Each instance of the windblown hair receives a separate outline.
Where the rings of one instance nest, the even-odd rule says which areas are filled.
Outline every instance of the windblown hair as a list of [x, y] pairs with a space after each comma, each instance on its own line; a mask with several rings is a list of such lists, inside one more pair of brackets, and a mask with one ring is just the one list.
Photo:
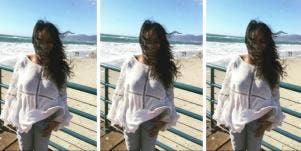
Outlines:
[[[146, 63], [150, 66], [150, 73], [151, 77], [157, 80], [161, 81], [165, 88], [167, 88], [171, 87], [174, 83], [175, 78], [177, 77], [179, 73], [178, 68], [175, 62], [173, 54], [171, 50], [171, 47], [167, 38], [167, 34], [164, 28], [158, 23], [153, 21], [147, 20], [143, 22], [143, 24], [140, 31], [139, 41], [142, 51], [142, 52], [146, 59]], [[156, 34], [158, 37], [159, 42], [160, 46], [158, 50], [154, 50], [148, 45], [149, 40], [145, 35], [148, 33]]]
[[[57, 28], [51, 23], [47, 21], [40, 20], [39, 19], [35, 25], [32, 36], [32, 41], [35, 51], [38, 56], [40, 62], [43, 69], [43, 76], [44, 76], [48, 79], [52, 80], [57, 86], [60, 89], [64, 88], [68, 78], [72, 72], [70, 66], [69, 68], [69, 63], [67, 63], [66, 55], [64, 49], [64, 48], [59, 36], [60, 34]], [[38, 33], [42, 31], [45, 30], [50, 36], [52, 40], [53, 44], [53, 46], [51, 50], [42, 49], [39, 45], [37, 41], [38, 41]]]
[[[254, 63], [256, 70], [256, 76], [259, 78], [267, 81], [271, 88], [274, 88], [278, 86], [280, 82], [280, 76], [282, 79], [285, 73], [285, 72], [281, 62], [280, 62], [278, 53], [277, 48], [273, 39], [273, 34], [270, 28], [264, 23], [259, 21], [251, 20], [248, 25], [245, 36], [245, 43], [247, 47], [249, 55], [250, 55], [252, 60]], [[265, 50], [261, 50], [256, 47], [256, 45], [253, 38], [252, 39], [252, 34], [257, 31], [263, 33], [265, 41], [265, 46], [266, 44]]]

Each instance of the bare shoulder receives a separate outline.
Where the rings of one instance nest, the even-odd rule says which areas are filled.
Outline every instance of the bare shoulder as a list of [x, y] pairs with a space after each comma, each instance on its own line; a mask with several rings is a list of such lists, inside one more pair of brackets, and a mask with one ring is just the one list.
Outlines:
[[247, 54], [243, 54], [239, 55], [240, 58], [244, 60], [247, 56]]
[[31, 60], [33, 60], [31, 59], [35, 56], [32, 54], [28, 54], [30, 55], [26, 55], [27, 58]]

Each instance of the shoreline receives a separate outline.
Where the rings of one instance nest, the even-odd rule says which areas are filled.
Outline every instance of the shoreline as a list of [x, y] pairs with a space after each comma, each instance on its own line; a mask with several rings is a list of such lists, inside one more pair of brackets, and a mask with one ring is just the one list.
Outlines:
[[[117, 66], [120, 66], [120, 62], [122, 62], [126, 59], [131, 57], [134, 55], [141, 54], [141, 48], [139, 44], [140, 43], [125, 43], [105, 42], [101, 42], [100, 47], [101, 51], [99, 53], [101, 54], [99, 60], [100, 58], [101, 63], [106, 63], [113, 64]], [[203, 52], [202, 45], [179, 44], [174, 44], [176, 45], [171, 44], [171, 49], [175, 59], [188, 56], [192, 56], [196, 55], [203, 56], [201, 55]]]
[[[230, 59], [240, 54], [244, 54], [247, 53], [247, 49], [245, 44], [243, 43], [233, 43], [217, 42], [213, 42], [207, 41], [206, 58], [207, 63], [223, 64], [228, 62]], [[276, 44], [277, 49], [279, 54], [280, 59], [284, 59], [292, 57], [297, 57], [301, 56], [301, 44]]]
[[[207, 60], [207, 65], [208, 63], [222, 66], [226, 67], [229, 62], [230, 61], [238, 55], [245, 54], [247, 53], [241, 53], [239, 54], [238, 54], [234, 56], [229, 57], [217, 60], [208, 62]], [[292, 56], [279, 56], [280, 60], [283, 61], [291, 60], [295, 59], [299, 59], [300, 58], [301, 60], [301, 54], [300, 55]], [[299, 52], [301, 53], [301, 51]]]
[[[202, 60], [203, 58], [203, 54], [202, 56], [203, 52], [201, 51], [195, 52], [191, 52], [191, 54], [189, 55], [187, 55], [187, 52], [183, 51], [184, 52], [179, 52], [179, 53], [183, 54], [179, 57], [174, 56], [176, 62], [178, 62], [178, 60], [182, 60], [198, 58]], [[101, 65], [102, 63], [106, 64], [115, 65], [113, 66], [121, 67], [122, 63], [126, 60], [135, 55], [140, 55], [138, 54], [132, 54], [134, 55], [130, 55], [126, 57], [119, 58], [114, 60], [106, 61], [100, 61]], [[202, 64], [202, 61], [201, 62]]]
[[[34, 54], [34, 49], [32, 43], [9, 42], [0, 42], [0, 64], [10, 65], [14, 65], [19, 56], [23, 55]], [[80, 58], [84, 58], [95, 57], [96, 59], [97, 48], [96, 44], [92, 45], [82, 44], [63, 44], [67, 59]]]

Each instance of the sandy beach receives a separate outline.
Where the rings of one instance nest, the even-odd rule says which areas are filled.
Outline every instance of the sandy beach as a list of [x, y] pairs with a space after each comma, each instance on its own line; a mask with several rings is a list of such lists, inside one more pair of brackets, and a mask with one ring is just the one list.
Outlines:
[[[177, 81], [196, 86], [200, 87], [202, 84], [202, 59], [196, 56], [194, 57], [181, 59], [177, 60], [178, 64], [181, 65], [180, 71], [181, 75], [177, 80]], [[195, 113], [201, 115], [202, 113], [202, 96], [200, 95], [185, 91], [175, 88], [175, 105], [184, 109]], [[202, 147], [194, 143], [188, 141], [170, 132], [166, 131], [164, 132], [160, 132], [159, 135], [158, 140], [173, 148], [181, 150], [200, 150]], [[184, 132], [196, 138], [200, 139], [202, 136], [202, 122], [186, 116], [181, 114], [180, 113], [180, 117], [175, 128]], [[114, 85], [118, 79], [119, 73], [114, 72], [110, 72], [109, 82], [110, 80]], [[104, 105], [105, 104], [101, 103], [101, 109], [104, 110]], [[105, 78], [102, 75], [101, 79]], [[112, 98], [111, 94], [109, 98]], [[103, 72], [100, 73], [103, 75]], [[112, 91], [109, 92], [112, 94]]]
[[[73, 68], [73, 75], [69, 81], [96, 88], [96, 58], [75, 58], [71, 60]], [[96, 103], [96, 95], [89, 94], [68, 88], [67, 90], [68, 98], [68, 106], [93, 115], [96, 115], [97, 110]], [[90, 120], [74, 114], [71, 115], [74, 115], [68, 128], [87, 137], [96, 141], [97, 132], [96, 128], [97, 126], [96, 122]], [[96, 147], [82, 141], [60, 131], [53, 133], [51, 137], [51, 141], [59, 142], [60, 145], [70, 150], [96, 150]]]
[[[298, 58], [293, 58], [285, 59], [284, 62], [286, 66], [286, 68], [287, 76], [281, 81], [301, 86], [301, 79], [300, 75], [301, 67], [301, 57], [296, 57]], [[284, 139], [284, 136], [279, 134], [275, 132], [268, 132], [264, 138], [264, 140], [269, 141], [275, 143], [275, 147], [276, 146], [283, 150], [301, 150], [301, 143], [298, 142], [291, 139]], [[300, 112], [301, 104], [301, 93], [299, 93], [288, 90], [281, 88], [280, 91], [280, 98], [281, 96], [280, 102], [281, 106], [288, 108], [295, 111]], [[285, 113], [285, 118], [283, 123], [282, 124], [281, 128], [287, 131], [300, 137], [301, 131], [301, 125], [300, 127], [301, 119], [297, 118]], [[280, 144], [279, 141], [283, 142], [283, 144]]]
[[[203, 88], [202, 87], [202, 81], [203, 83], [202, 72], [203, 67], [202, 64], [202, 59], [199, 57], [192, 57], [190, 58], [186, 58], [177, 60], [181, 67], [180, 69], [181, 75], [176, 81]], [[190, 92], [184, 91], [176, 88], [174, 91], [175, 93], [175, 106], [200, 115], [202, 115], [202, 106], [203, 104], [202, 95], [195, 94]], [[167, 145], [178, 150], [198, 150], [202, 149], [202, 146], [198, 145], [167, 131], [159, 133], [158, 140], [163, 142]], [[203, 130], [202, 125], [202, 121], [199, 121], [185, 115], [179, 113], [180, 117], [178, 120], [177, 124], [174, 128], [186, 133], [198, 139], [202, 139], [202, 132]]]
[[[300, 150], [301, 148], [301, 144], [298, 142], [291, 139], [289, 139], [278, 133], [273, 131], [269, 132], [266, 132], [264, 137], [264, 141], [268, 142], [282, 150]], [[282, 81], [301, 86], [301, 79], [300, 75], [301, 67], [301, 57], [296, 57], [298, 58], [293, 58], [285, 59], [284, 62], [286, 66], [286, 69], [287, 75]], [[295, 111], [300, 111], [301, 105], [301, 99], [300, 101], [301, 94], [296, 92], [291, 91], [281, 88], [280, 91], [280, 103], [282, 107], [285, 107]], [[301, 128], [300, 125], [301, 119], [299, 119], [290, 115], [285, 113], [285, 119], [280, 128], [285, 130], [293, 134], [300, 136], [301, 132]], [[217, 83], [221, 83], [223, 79], [224, 75], [224, 73], [222, 72], [218, 72], [217, 70], [216, 75], [216, 81]], [[206, 77], [208, 80], [210, 74], [208, 68], [207, 71]], [[217, 93], [220, 90], [216, 90]], [[207, 91], [209, 90], [208, 88]]]

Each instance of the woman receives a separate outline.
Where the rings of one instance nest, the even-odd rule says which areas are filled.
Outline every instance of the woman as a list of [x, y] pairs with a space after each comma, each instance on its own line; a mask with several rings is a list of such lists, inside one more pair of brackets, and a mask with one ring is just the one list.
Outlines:
[[67, 62], [63, 46], [59, 36], [59, 31], [53, 24], [46, 21], [39, 20], [36, 24], [33, 31], [32, 41], [36, 54], [25, 56], [18, 60], [15, 66], [12, 78], [6, 97], [3, 113], [1, 116], [5, 123], [16, 127], [20, 150], [33, 150], [44, 151], [48, 150], [48, 146], [50, 135], [52, 130], [56, 130], [64, 126], [68, 125], [71, 118], [67, 105], [66, 83], [71, 71]]
[[112, 107], [108, 115], [112, 125], [117, 125], [123, 128], [126, 145], [128, 150], [154, 150], [157, 137], [159, 130], [164, 130], [176, 124], [178, 118], [173, 99], [173, 82], [178, 73], [178, 68], [175, 63], [166, 34], [167, 34], [164, 28], [158, 23], [152, 21], [146, 20], [143, 24], [140, 32], [139, 41], [142, 51], [142, 55], [138, 55], [134, 56], [124, 63], [122, 66], [120, 75], [113, 99]]
[[224, 81], [218, 99], [218, 103], [214, 117], [216, 120], [218, 125], [224, 125], [230, 129], [230, 136], [232, 144], [232, 148], [235, 150], [261, 150], [261, 142], [264, 132], [280, 125], [283, 120], [284, 116], [281, 110], [279, 99], [279, 87], [280, 79], [284, 74], [284, 70], [279, 60], [278, 52], [273, 39], [273, 34], [268, 26], [264, 23], [252, 20], [247, 27], [245, 38], [245, 43], [249, 54], [240, 55], [229, 63]]

